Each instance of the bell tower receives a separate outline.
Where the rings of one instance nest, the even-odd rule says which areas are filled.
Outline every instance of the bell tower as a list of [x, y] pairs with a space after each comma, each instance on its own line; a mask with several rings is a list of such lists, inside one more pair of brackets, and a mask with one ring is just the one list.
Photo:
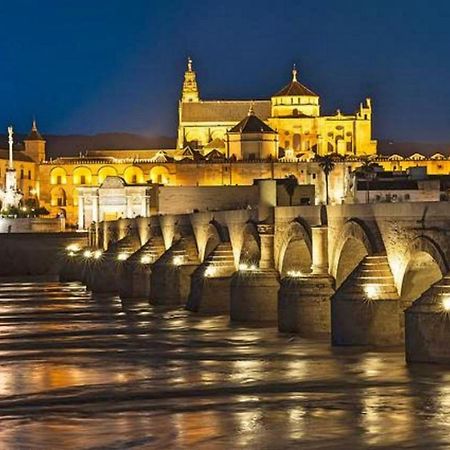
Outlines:
[[24, 140], [25, 149], [25, 153], [33, 159], [37, 164], [46, 159], [45, 149], [46, 142], [41, 135], [38, 130], [35, 118], [33, 119], [32, 128], [28, 136]]
[[199, 92], [196, 79], [196, 74], [192, 66], [192, 60], [190, 57], [188, 58], [187, 69], [184, 75], [184, 79], [182, 91], [182, 96], [181, 100], [183, 103], [188, 102], [197, 102], [200, 100], [199, 96]]

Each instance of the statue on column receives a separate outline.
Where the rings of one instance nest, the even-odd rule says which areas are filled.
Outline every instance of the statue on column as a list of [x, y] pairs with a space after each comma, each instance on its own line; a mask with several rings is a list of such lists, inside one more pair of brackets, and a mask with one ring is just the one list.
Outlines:
[[13, 164], [13, 127], [9, 125], [8, 131], [9, 155], [8, 166], [6, 170], [6, 175], [4, 188], [0, 190], [0, 200], [2, 205], [1, 208], [2, 211], [7, 211], [13, 208], [18, 208], [23, 195], [17, 188], [17, 177], [16, 170]]

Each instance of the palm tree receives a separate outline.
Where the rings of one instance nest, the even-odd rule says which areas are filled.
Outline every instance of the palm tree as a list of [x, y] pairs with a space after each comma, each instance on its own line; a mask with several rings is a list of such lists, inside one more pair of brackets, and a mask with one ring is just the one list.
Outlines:
[[317, 156], [313, 159], [318, 162], [320, 167], [324, 173], [325, 177], [326, 191], [326, 203], [328, 206], [329, 200], [329, 177], [330, 173], [334, 170], [336, 161], [340, 157], [335, 154], [327, 154], [322, 156], [316, 155]]
[[366, 203], [370, 203], [370, 191], [369, 189], [370, 185], [370, 181], [374, 179], [376, 169], [381, 167], [378, 164], [372, 161], [371, 157], [367, 156], [363, 156], [361, 159], [362, 164], [355, 171], [362, 174], [366, 182]]
[[284, 181], [283, 179], [283, 184], [286, 191], [289, 196], [289, 206], [292, 206], [292, 200], [296, 189], [298, 185], [298, 180], [296, 176], [292, 174], [290, 175], [285, 177]]

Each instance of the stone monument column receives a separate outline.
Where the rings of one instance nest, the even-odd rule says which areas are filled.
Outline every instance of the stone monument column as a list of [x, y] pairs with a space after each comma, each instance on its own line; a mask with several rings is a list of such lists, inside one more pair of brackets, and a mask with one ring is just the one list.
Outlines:
[[312, 231], [312, 268], [313, 274], [322, 275], [328, 275], [328, 226], [315, 226], [311, 229]]

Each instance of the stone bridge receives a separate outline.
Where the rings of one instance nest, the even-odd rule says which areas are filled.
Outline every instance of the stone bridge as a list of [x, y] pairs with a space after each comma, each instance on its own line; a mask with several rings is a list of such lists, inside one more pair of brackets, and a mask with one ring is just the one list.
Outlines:
[[91, 241], [104, 249], [99, 258], [83, 258], [83, 252], [71, 262], [75, 268], [70, 272], [83, 279], [94, 292], [119, 292], [122, 298], [143, 297], [157, 305], [186, 305], [189, 310], [210, 314], [229, 314], [232, 321], [255, 322], [277, 322], [280, 331], [294, 333], [307, 337], [330, 335], [333, 345], [367, 345], [388, 346], [402, 344], [406, 340], [406, 354], [409, 361], [450, 361], [450, 320], [450, 285], [448, 273], [450, 258], [450, 204], [445, 202], [320, 206], [276, 207], [267, 202], [256, 208], [231, 211], [211, 211], [104, 222], [92, 231]]

